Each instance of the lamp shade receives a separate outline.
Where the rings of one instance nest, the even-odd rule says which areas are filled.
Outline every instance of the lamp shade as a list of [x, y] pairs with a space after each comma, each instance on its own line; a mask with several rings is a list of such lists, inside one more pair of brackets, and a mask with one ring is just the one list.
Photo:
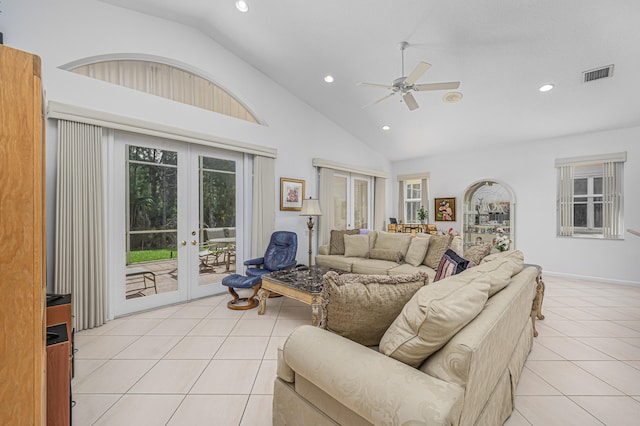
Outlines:
[[319, 200], [310, 198], [308, 199], [303, 199], [300, 214], [302, 216], [321, 216], [322, 214], [320, 209]]

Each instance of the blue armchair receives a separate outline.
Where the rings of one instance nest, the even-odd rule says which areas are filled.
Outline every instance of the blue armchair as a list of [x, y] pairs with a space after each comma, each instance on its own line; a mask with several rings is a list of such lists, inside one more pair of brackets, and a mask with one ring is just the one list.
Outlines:
[[297, 250], [297, 233], [286, 231], [276, 231], [271, 236], [269, 244], [263, 257], [248, 260], [243, 263], [247, 266], [246, 273], [247, 277], [258, 277], [278, 270], [289, 269], [295, 266], [297, 262], [295, 258]]

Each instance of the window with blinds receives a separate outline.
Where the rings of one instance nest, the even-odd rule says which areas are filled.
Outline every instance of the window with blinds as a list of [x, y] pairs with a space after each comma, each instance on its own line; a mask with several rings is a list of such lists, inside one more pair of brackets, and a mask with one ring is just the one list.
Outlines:
[[171, 65], [146, 60], [130, 59], [101, 61], [74, 67], [68, 70], [74, 73], [132, 89], [229, 116], [254, 123], [259, 123], [252, 113], [232, 95], [214, 83], [193, 73]]
[[626, 152], [598, 156], [578, 157], [556, 160], [557, 176], [557, 235], [565, 237], [582, 236], [588, 236], [612, 239], [623, 239], [623, 169], [626, 158]]

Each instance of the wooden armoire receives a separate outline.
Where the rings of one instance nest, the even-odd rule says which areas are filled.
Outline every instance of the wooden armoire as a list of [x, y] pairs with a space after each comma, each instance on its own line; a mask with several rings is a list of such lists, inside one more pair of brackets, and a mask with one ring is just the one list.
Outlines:
[[0, 364], [0, 425], [41, 425], [45, 423], [46, 354], [45, 315], [46, 281], [45, 242], [45, 162], [43, 104], [40, 57], [0, 45], [0, 245]]

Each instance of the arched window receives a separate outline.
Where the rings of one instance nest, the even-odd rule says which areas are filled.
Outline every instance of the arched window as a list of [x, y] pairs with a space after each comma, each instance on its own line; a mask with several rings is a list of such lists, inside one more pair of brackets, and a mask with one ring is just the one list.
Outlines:
[[101, 59], [92, 62], [79, 65], [73, 63], [60, 68], [85, 76], [165, 98], [254, 123], [259, 123], [252, 113], [240, 102], [233, 96], [216, 84], [194, 73], [175, 66], [144, 59]]

